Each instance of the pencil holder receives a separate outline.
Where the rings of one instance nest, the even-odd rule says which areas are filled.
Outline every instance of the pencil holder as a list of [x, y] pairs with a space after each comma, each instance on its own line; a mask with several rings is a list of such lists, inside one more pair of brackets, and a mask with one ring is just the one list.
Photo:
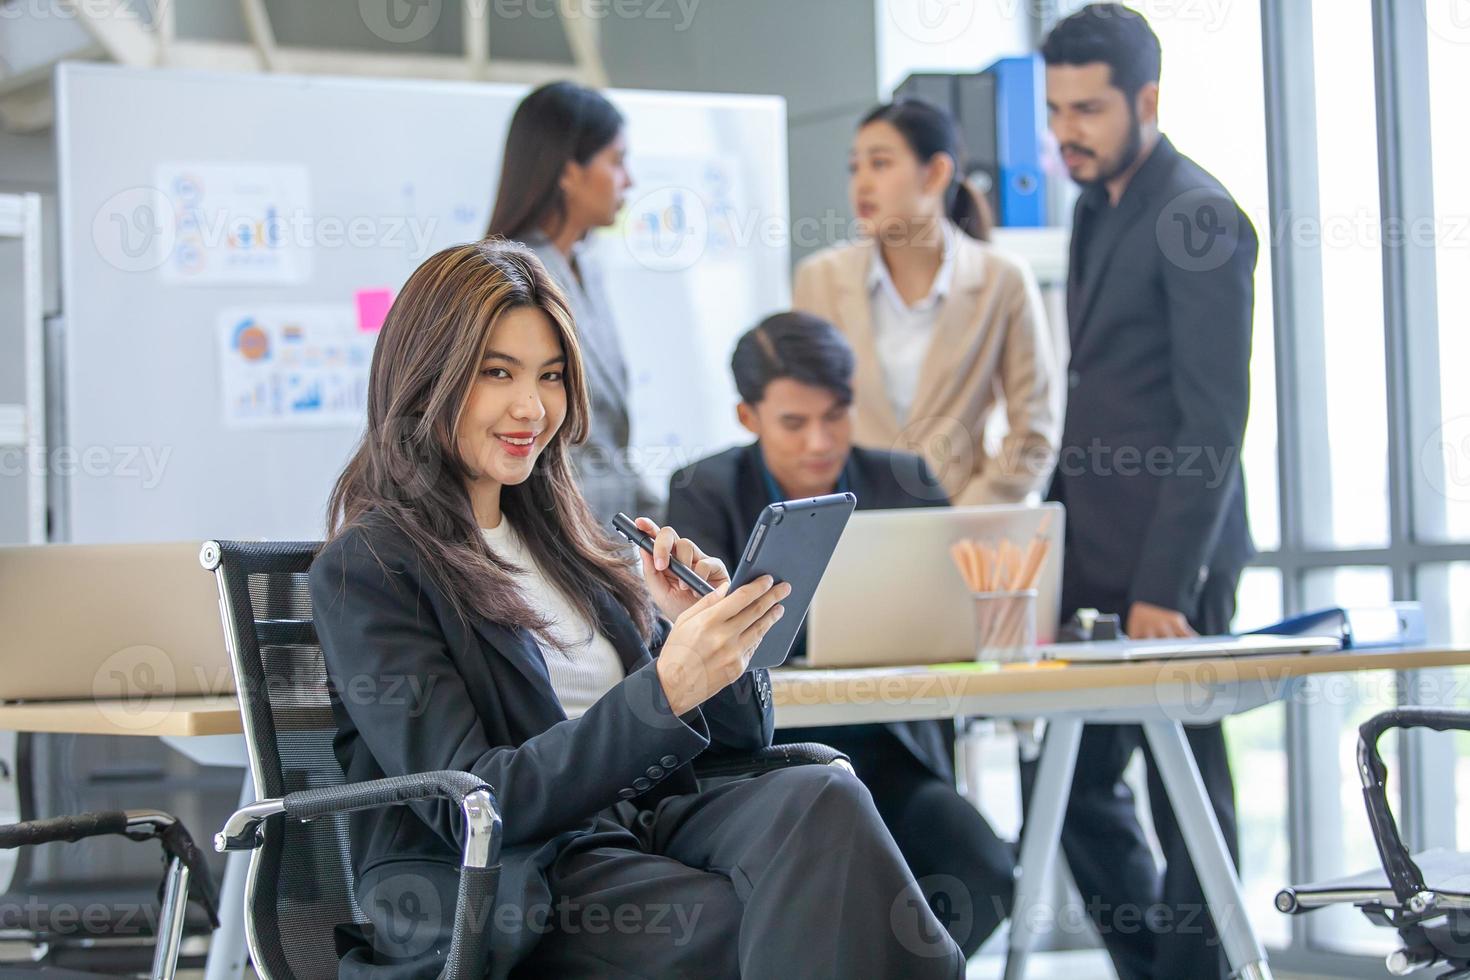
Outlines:
[[976, 622], [976, 660], [1010, 663], [1030, 663], [1038, 660], [1036, 606], [1038, 593], [1036, 589], [973, 593]]

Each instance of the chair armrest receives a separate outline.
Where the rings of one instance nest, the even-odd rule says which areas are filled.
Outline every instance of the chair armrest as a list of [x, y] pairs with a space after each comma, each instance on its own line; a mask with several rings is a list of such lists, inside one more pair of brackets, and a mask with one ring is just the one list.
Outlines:
[[467, 827], [451, 944], [439, 980], [478, 980], [485, 976], [489, 959], [489, 924], [498, 889], [503, 826], [491, 788], [473, 774], [460, 771], [434, 771], [290, 793], [282, 798], [257, 801], [235, 812], [214, 839], [216, 851], [259, 848], [263, 824], [273, 816], [304, 820], [437, 798], [453, 800], [460, 806]]
[[73, 842], [92, 837], [111, 835], [126, 835], [128, 828], [128, 817], [125, 811], [93, 812], [26, 821], [0, 826], [0, 849], [12, 849], [54, 842]]
[[396, 805], [425, 799], [448, 798], [460, 806], [467, 825], [465, 866], [485, 868], [498, 861], [503, 827], [491, 788], [471, 773], [459, 771], [433, 771], [289, 793], [283, 798], [260, 800], [235, 811], [214, 839], [216, 851], [251, 849], [260, 846], [260, 829], [268, 818], [279, 815], [303, 821], [325, 816]]
[[482, 780], [470, 773], [459, 771], [432, 771], [319, 789], [295, 791], [283, 797], [284, 811], [289, 818], [308, 820], [316, 817], [365, 809], [372, 809], [430, 798], [447, 798], [459, 803], [476, 791], [490, 789]]
[[1470, 710], [1424, 707], [1403, 707], [1378, 714], [1359, 727], [1358, 765], [1367, 812], [1377, 848], [1390, 885], [1400, 906], [1416, 918], [1432, 911], [1436, 896], [1426, 888], [1422, 871], [1413, 860], [1402, 840], [1387, 799], [1387, 769], [1378, 750], [1378, 741], [1389, 730], [1421, 727], [1439, 731], [1470, 731]]
[[171, 814], [157, 810], [129, 810], [92, 812], [0, 825], [0, 850], [57, 842], [76, 842], [84, 839], [110, 835], [123, 836], [135, 841], [158, 840], [169, 858], [177, 860], [188, 869], [192, 886], [191, 897], [202, 906], [213, 928], [218, 928], [218, 893], [210, 871], [187, 828]]
[[700, 779], [716, 779], [760, 774], [797, 765], [836, 765], [852, 772], [850, 758], [842, 752], [820, 743], [809, 742], [772, 745], [748, 754], [702, 755], [696, 759], [694, 765], [696, 776]]

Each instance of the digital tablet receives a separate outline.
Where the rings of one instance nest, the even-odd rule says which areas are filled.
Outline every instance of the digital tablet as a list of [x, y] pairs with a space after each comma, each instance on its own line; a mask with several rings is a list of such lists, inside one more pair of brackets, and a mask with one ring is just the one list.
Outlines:
[[786, 613], [764, 637], [747, 666], [747, 670], [776, 667], [783, 663], [806, 617], [806, 613], [857, 501], [850, 492], [769, 504], [761, 513], [732, 576], [731, 592], [766, 574], [771, 575], [777, 583], [791, 584], [792, 592], [782, 603]]

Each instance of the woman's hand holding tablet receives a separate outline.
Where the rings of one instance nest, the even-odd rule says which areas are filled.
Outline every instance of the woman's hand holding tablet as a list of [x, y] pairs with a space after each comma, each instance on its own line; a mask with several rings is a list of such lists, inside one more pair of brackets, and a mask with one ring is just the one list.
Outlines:
[[[676, 623], [659, 658], [659, 679], [669, 701], [679, 715], [704, 702], [747, 670], [781, 665], [799, 631], [812, 598], [857, 501], [853, 494], [845, 492], [818, 497], [769, 504], [759, 517], [732, 581], [723, 563], [704, 554], [694, 542], [644, 517], [634, 521], [619, 513], [612, 525], [639, 548], [645, 579], [660, 609]], [[778, 630], [775, 626], [786, 610], [779, 604], [791, 596], [797, 615]], [[715, 585], [715, 591], [699, 596]]]
[[791, 587], [766, 575], [730, 593], [728, 582], [691, 605], [676, 621], [656, 662], [660, 683], [674, 712], [681, 715], [705, 702], [740, 677], [767, 632], [781, 619], [785, 610], [779, 603], [790, 594]]
[[[791, 593], [791, 586], [765, 575], [730, 593], [730, 577], [722, 561], [705, 555], [691, 540], [679, 537], [672, 527], [660, 527], [647, 518], [638, 518], [634, 527], [653, 538], [653, 551], [639, 550], [646, 582], [660, 610], [675, 623], [655, 664], [661, 687], [675, 714], [682, 715], [702, 704], [740, 677], [767, 632], [780, 620], [785, 610], [779, 603]], [[715, 589], [702, 597], [670, 571], [673, 559], [684, 563]]]

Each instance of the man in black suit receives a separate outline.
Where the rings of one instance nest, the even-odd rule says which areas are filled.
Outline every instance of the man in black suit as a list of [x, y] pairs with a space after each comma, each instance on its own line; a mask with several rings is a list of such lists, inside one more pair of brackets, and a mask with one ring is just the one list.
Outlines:
[[[755, 443], [713, 455], [677, 472], [670, 481], [668, 523], [710, 555], [721, 558], [733, 569], [762, 509], [770, 502], [851, 491], [860, 510], [949, 505], [942, 490], [919, 456], [853, 448], [851, 410], [854, 354], [839, 331], [823, 319], [804, 313], [781, 313], [768, 318], [741, 338], [732, 359], [742, 425], [758, 438]], [[954, 789], [953, 723], [932, 721], [776, 731], [775, 742], [820, 741], [847, 752], [930, 904], [968, 958], [1010, 912], [1015, 858], [1009, 844], [999, 840], [981, 814]], [[804, 631], [798, 637], [791, 655], [804, 656]]]
[[[1068, 507], [1062, 605], [1064, 621], [1081, 607], [1119, 615], [1130, 638], [1179, 637], [1228, 632], [1241, 570], [1254, 553], [1247, 524], [1239, 454], [1246, 424], [1257, 239], [1249, 221], [1220, 183], [1173, 147], [1157, 126], [1160, 43], [1143, 17], [1116, 4], [1092, 4], [1060, 22], [1043, 44], [1050, 123], [1070, 175], [1083, 189], [1074, 216], [1067, 298], [1071, 353], [1064, 433], [1050, 496]], [[1143, 741], [1138, 727], [1096, 725], [1085, 729], [1062, 841], [1076, 881], [1123, 980], [1211, 976], [1223, 959], [1201, 890], [1150, 756], [1149, 796], [1167, 867], [1160, 875], [1121, 773]], [[1222, 730], [1216, 723], [1186, 730], [1222, 831], [1238, 862], [1234, 793]]]

